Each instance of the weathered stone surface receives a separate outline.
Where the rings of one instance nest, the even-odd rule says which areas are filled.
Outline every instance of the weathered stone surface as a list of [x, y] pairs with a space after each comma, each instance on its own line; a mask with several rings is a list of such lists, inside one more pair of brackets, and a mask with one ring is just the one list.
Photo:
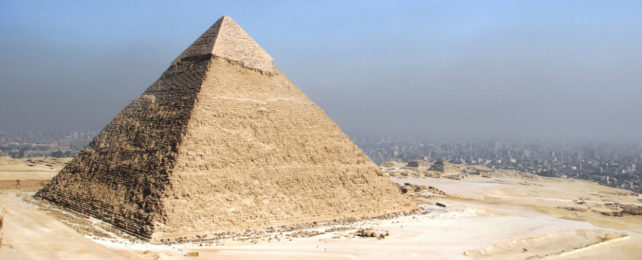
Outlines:
[[146, 236], [151, 236], [155, 219], [163, 211], [160, 199], [167, 188], [169, 177], [177, 158], [180, 141], [186, 130], [187, 123], [197, 95], [208, 67], [210, 56], [200, 56], [174, 64], [149, 88], [122, 111], [96, 136], [92, 142], [69, 163], [40, 191], [36, 195], [80, 212], [87, 213], [115, 224], [130, 232]]
[[100, 132], [92, 142], [36, 195], [40, 197], [109, 222], [130, 232], [156, 241], [181, 240], [224, 232], [241, 232], [245, 230], [339, 219], [369, 217], [414, 209], [415, 205], [401, 195], [398, 187], [385, 177], [379, 169], [340, 129], [337, 125], [296, 86], [272, 64], [272, 59], [228, 17], [223, 17], [177, 58], [162, 76]]

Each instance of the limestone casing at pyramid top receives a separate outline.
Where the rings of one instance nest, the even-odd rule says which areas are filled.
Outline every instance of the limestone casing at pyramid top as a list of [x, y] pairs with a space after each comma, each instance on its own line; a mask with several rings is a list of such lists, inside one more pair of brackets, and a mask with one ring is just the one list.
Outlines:
[[274, 72], [274, 66], [272, 57], [245, 32], [233, 19], [228, 16], [223, 16], [177, 57], [172, 63], [173, 64], [185, 58], [210, 54], [240, 63], [245, 67], [269, 73]]

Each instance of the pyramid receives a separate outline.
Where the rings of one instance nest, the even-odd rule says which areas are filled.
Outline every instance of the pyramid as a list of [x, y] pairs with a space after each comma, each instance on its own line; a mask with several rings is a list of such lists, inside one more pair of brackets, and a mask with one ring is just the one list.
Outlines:
[[398, 187], [383, 175], [379, 168], [345, 135], [335, 123], [296, 86], [273, 65], [272, 58], [242, 29], [229, 17], [225, 16], [220, 19], [174, 60], [161, 77], [119, 113], [93, 140], [45, 186], [35, 195], [59, 205], [103, 220], [130, 233], [149, 240], [161, 242], [202, 238], [216, 234], [300, 225], [308, 223], [370, 217], [411, 210], [417, 206], [401, 195]]

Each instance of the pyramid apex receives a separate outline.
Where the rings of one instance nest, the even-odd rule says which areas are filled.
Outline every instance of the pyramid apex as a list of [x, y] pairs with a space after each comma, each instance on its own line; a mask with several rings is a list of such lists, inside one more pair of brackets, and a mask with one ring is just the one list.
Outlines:
[[274, 68], [272, 57], [263, 49], [229, 16], [223, 15], [191, 45], [176, 58], [172, 64], [176, 63], [185, 58], [210, 54], [219, 57], [240, 63], [245, 67], [271, 73]]
[[219, 22], [222, 22], [224, 20], [229, 20], [233, 21], [235, 20], [230, 17], [231, 16], [226, 15], [224, 15], [220, 17], [215, 23], [215, 24]]

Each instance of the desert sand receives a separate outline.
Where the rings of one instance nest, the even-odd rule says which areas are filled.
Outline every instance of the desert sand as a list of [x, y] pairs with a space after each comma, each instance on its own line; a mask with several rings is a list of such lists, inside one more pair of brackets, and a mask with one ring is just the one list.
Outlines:
[[[640, 259], [640, 248], [642, 244], [642, 217], [636, 213], [642, 205], [642, 199], [638, 194], [578, 180], [539, 177], [531, 174], [509, 171], [485, 169], [483, 175], [465, 174], [463, 179], [420, 177], [390, 177], [393, 181], [405, 187], [406, 195], [420, 204], [423, 210], [418, 213], [385, 219], [373, 219], [314, 226], [285, 232], [265, 233], [243, 237], [229, 238], [198, 244], [189, 243], [166, 245], [147, 243], [118, 232], [108, 224], [92, 218], [59, 210], [50, 204], [32, 199], [33, 192], [16, 189], [4, 189], [0, 191], [0, 206], [4, 212], [3, 239], [0, 249], [0, 259], [192, 259], [196, 258], [257, 259], [273, 258], [278, 259], [395, 259], [402, 258], [425, 259], [596, 259]], [[382, 238], [357, 236], [358, 230], [369, 230], [388, 235]], [[462, 172], [472, 167], [459, 167]]]
[[21, 159], [16, 159], [9, 157], [0, 157], [0, 189], [5, 189], [16, 188], [24, 190], [32, 190], [34, 191], [44, 186], [65, 164], [71, 160], [71, 158], [57, 158], [49, 157], [45, 158], [41, 157]]

